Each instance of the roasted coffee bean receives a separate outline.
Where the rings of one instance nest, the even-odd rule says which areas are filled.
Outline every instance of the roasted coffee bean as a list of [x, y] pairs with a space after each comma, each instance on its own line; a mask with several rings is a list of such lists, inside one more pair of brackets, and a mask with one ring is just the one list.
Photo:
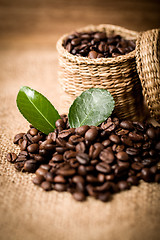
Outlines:
[[71, 176], [75, 174], [76, 172], [77, 171], [73, 168], [69, 168], [63, 167], [58, 169], [57, 173], [65, 177]]
[[51, 172], [47, 172], [45, 175], [45, 177], [46, 181], [51, 182], [53, 183], [54, 181], [54, 174]]
[[129, 162], [117, 160], [118, 166], [122, 167], [120, 166], [127, 168], [131, 167], [130, 166], [130, 163]]
[[77, 161], [81, 164], [85, 165], [89, 163], [89, 155], [85, 153], [81, 152], [79, 152], [76, 156]]
[[58, 138], [66, 138], [70, 136], [74, 131], [74, 129], [69, 129], [61, 131], [58, 135]]
[[157, 160], [155, 159], [153, 159], [149, 157], [144, 159], [140, 162], [142, 163], [144, 167], [148, 167], [152, 166], [152, 165], [157, 163]]
[[86, 147], [84, 143], [85, 142], [79, 142], [76, 146], [76, 151], [79, 152], [83, 152], [83, 154], [86, 150]]
[[38, 152], [39, 146], [37, 143], [36, 143], [29, 145], [27, 148], [28, 152], [33, 153], [34, 153]]
[[139, 131], [144, 132], [145, 130], [145, 124], [140, 122], [133, 122], [134, 127]]
[[99, 157], [101, 160], [110, 164], [111, 163], [114, 161], [115, 157], [112, 151], [112, 150], [105, 149], [100, 153]]
[[113, 151], [119, 153], [117, 152], [122, 152], [125, 148], [125, 146], [123, 145], [118, 145], [114, 144], [112, 147], [112, 149]]
[[156, 174], [155, 177], [155, 182], [160, 183], [160, 174]]
[[72, 180], [74, 183], [80, 183], [84, 184], [85, 182], [84, 178], [81, 176], [77, 175], [73, 177]]
[[61, 183], [57, 183], [54, 185], [54, 189], [59, 192], [66, 191], [67, 187], [66, 184]]
[[44, 149], [40, 149], [39, 152], [40, 155], [44, 157], [47, 157], [49, 155], [48, 151]]
[[127, 135], [129, 132], [129, 130], [120, 128], [115, 131], [115, 132], [118, 136]]
[[38, 134], [38, 130], [35, 128], [31, 128], [29, 131], [30, 135], [34, 136]]
[[139, 162], [135, 162], [131, 164], [131, 168], [136, 171], [140, 171], [143, 167], [143, 164]]
[[22, 162], [16, 162], [14, 165], [14, 167], [17, 168], [15, 169], [19, 171], [23, 170], [24, 165], [24, 161]]
[[156, 132], [154, 128], [155, 127], [151, 127], [147, 129], [146, 134], [147, 134], [149, 138], [154, 139], [156, 138]]
[[28, 141], [27, 140], [23, 140], [20, 147], [21, 149], [21, 151], [23, 151], [27, 149]]
[[109, 191], [111, 187], [111, 182], [105, 182], [105, 183], [99, 186], [95, 187], [95, 190], [99, 192]]
[[129, 178], [128, 176], [127, 182], [132, 185], [138, 185], [139, 184], [139, 180], [138, 177], [134, 176], [130, 176]]
[[[71, 150], [75, 150], [75, 145], [72, 144], [73, 144], [68, 142], [66, 143], [66, 148]], [[57, 149], [57, 148], [56, 148]], [[63, 148], [64, 149], [64, 148]], [[56, 151], [57, 151], [57, 150]]]
[[54, 156], [53, 154], [52, 161], [57, 162], [62, 162], [63, 160], [63, 155], [59, 154], [55, 154]]
[[117, 166], [115, 169], [114, 174], [115, 172], [116, 177], [119, 177], [117, 178], [127, 175], [128, 167], [129, 166]]
[[30, 160], [25, 161], [24, 166], [24, 171], [34, 173], [36, 171], [37, 167], [37, 161], [36, 161], [32, 159]]
[[110, 192], [105, 192], [103, 193], [99, 193], [98, 195], [98, 199], [104, 202], [108, 201], [110, 198]]
[[105, 180], [105, 175], [101, 173], [100, 172], [97, 176], [98, 182], [103, 183]]
[[139, 149], [131, 148], [127, 148], [126, 151], [127, 154], [133, 156], [135, 156], [139, 154], [140, 152], [140, 150]]
[[14, 153], [8, 153], [7, 156], [7, 160], [12, 163], [14, 163], [16, 161], [17, 157], [18, 156]]
[[153, 175], [149, 168], [143, 168], [141, 172], [141, 176], [143, 180], [147, 182], [151, 182], [152, 180]]
[[101, 162], [96, 165], [96, 170], [103, 173], [108, 173], [106, 174], [111, 173], [111, 166], [105, 162]]
[[75, 151], [70, 150], [66, 151], [63, 155], [63, 157], [66, 161], [68, 159], [75, 158], [77, 154]]
[[113, 174], [108, 174], [110, 175], [106, 175], [105, 177], [107, 181], [113, 181], [115, 179], [115, 175]]
[[87, 182], [92, 183], [98, 183], [98, 181], [97, 177], [96, 177], [93, 175], [87, 175], [86, 178]]
[[66, 183], [66, 179], [62, 176], [60, 175], [56, 175], [54, 178], [54, 182], [57, 183]]
[[97, 138], [98, 132], [98, 131], [95, 127], [90, 129], [85, 133], [85, 139], [89, 141], [93, 141]]
[[111, 141], [108, 139], [107, 139], [102, 142], [102, 143], [104, 147], [107, 147], [111, 145]]
[[75, 132], [80, 135], [83, 136], [84, 136], [87, 131], [89, 128], [89, 126], [88, 125], [84, 125], [82, 126], [81, 126], [75, 129]]
[[117, 144], [120, 142], [120, 138], [116, 135], [115, 134], [111, 134], [109, 137], [109, 139], [113, 142]]
[[155, 149], [158, 151], [160, 151], [160, 140], [157, 144], [156, 142]]
[[124, 122], [123, 120], [120, 124], [120, 127], [125, 129], [130, 130], [134, 129], [134, 127], [131, 121], [124, 120]]
[[37, 143], [44, 138], [42, 137], [44, 136], [38, 135], [36, 135], [32, 137], [32, 141], [33, 143]]
[[122, 161], [128, 161], [129, 157], [127, 153], [123, 151], [121, 151], [116, 154], [117, 159], [121, 160]]
[[76, 144], [80, 142], [84, 141], [84, 138], [79, 135], [73, 135], [69, 137], [69, 142], [73, 143], [71, 144]]
[[88, 55], [89, 58], [93, 59], [97, 58], [97, 54], [98, 55], [96, 51], [90, 51]]
[[122, 143], [126, 145], [131, 147], [132, 145], [133, 147], [133, 143], [131, 139], [131, 138], [125, 135], [122, 135], [121, 138]]
[[37, 169], [35, 173], [38, 175], [39, 175], [44, 177], [45, 175], [48, 171], [49, 170], [44, 169], [40, 167], [40, 168]]
[[83, 175], [81, 176], [85, 176], [87, 174], [86, 167], [82, 165], [81, 164], [78, 168], [78, 174]]
[[65, 128], [65, 124], [63, 120], [64, 119], [58, 119], [55, 123], [56, 128], [57, 127], [60, 127]]
[[20, 133], [16, 135], [15, 134], [14, 141], [13, 139], [14, 144], [18, 144], [18, 141], [23, 138], [23, 135], [24, 137], [25, 133]]
[[74, 192], [73, 194], [73, 198], [78, 201], [84, 201], [86, 198], [85, 194], [81, 192]]
[[43, 181], [41, 184], [41, 188], [43, 188], [43, 190], [48, 191], [49, 191], [53, 188], [52, 187], [51, 183], [47, 181]]
[[129, 189], [129, 186], [127, 182], [125, 181], [119, 181], [118, 184], [118, 186], [121, 191]]
[[41, 163], [40, 168], [47, 170], [48, 171], [52, 168], [47, 164], [42, 164]]
[[44, 181], [44, 177], [40, 175], [38, 175], [32, 179], [32, 182], [36, 185], [42, 185], [40, 184]]
[[158, 167], [155, 165], [150, 168], [150, 172], [153, 174], [156, 174], [157, 173]]
[[135, 132], [131, 132], [130, 131], [129, 136], [132, 141], [134, 141], [138, 142], [143, 140], [143, 135], [138, 134]]

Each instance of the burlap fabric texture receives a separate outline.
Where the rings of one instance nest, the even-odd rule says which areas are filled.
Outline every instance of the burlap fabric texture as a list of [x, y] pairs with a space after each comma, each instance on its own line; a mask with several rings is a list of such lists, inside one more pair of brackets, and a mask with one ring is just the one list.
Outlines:
[[18, 111], [15, 102], [17, 93], [21, 85], [27, 85], [43, 93], [54, 105], [62, 114], [65, 110], [59, 107], [59, 101], [61, 94], [57, 80], [57, 54], [50, 49], [46, 50], [18, 51], [6, 50], [0, 51], [0, 63], [1, 67], [0, 78], [0, 172], [0, 239], [5, 240], [93, 240], [158, 240], [160, 235], [160, 185], [155, 183], [151, 184], [143, 182], [137, 187], [132, 187], [131, 190], [114, 195], [112, 201], [106, 203], [90, 198], [85, 202], [81, 203], [74, 201], [69, 193], [59, 193], [55, 191], [47, 192], [32, 184], [32, 180], [33, 174], [22, 173], [15, 170], [13, 165], [7, 162], [6, 158], [6, 154], [11, 151], [18, 152], [18, 150], [12, 142], [15, 133], [27, 131], [28, 124]]
[[[113, 96], [116, 102], [115, 111], [116, 115], [121, 118], [129, 118], [133, 120], [141, 120], [145, 118], [143, 101], [142, 90], [138, 74], [136, 68], [136, 60], [135, 58], [136, 54], [135, 50], [125, 55], [119, 56], [115, 58], [104, 58], [90, 59], [86, 57], [81, 57], [74, 55], [70, 54], [62, 45], [64, 40], [71, 32], [61, 37], [57, 43], [57, 48], [59, 55], [59, 81], [63, 89], [66, 96], [66, 110], [72, 102], [81, 92], [93, 87], [103, 88], [109, 90]], [[122, 27], [106, 24], [102, 24], [97, 26], [91, 25], [77, 30], [77, 32], [104, 31], [109, 35], [120, 35], [126, 39], [137, 40], [138, 32], [128, 30]]]

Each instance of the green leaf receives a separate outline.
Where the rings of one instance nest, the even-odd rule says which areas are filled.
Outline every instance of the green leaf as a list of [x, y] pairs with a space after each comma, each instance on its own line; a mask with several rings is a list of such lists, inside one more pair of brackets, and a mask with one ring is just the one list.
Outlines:
[[19, 91], [17, 97], [17, 106], [19, 110], [26, 119], [36, 128], [46, 134], [48, 134], [54, 130], [55, 128], [55, 124], [56, 120], [60, 119], [60, 116], [58, 112], [54, 107], [49, 101], [48, 99], [38, 92], [26, 86], [23, 86]]
[[87, 90], [75, 99], [69, 110], [69, 115], [68, 115], [70, 127], [76, 128], [77, 127], [84, 125], [92, 125], [97, 126], [108, 118], [111, 114], [114, 108], [114, 104], [115, 104], [114, 100], [111, 94], [107, 90], [96, 88], [92, 88], [88, 90]]

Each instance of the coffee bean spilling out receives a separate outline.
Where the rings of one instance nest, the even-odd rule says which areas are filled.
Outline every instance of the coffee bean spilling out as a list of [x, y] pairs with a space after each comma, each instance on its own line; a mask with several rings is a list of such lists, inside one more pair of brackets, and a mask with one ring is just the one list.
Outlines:
[[98, 127], [85, 125], [77, 128], [69, 128], [68, 120], [66, 115], [61, 115], [62, 118], [56, 121], [56, 129], [47, 136], [31, 126], [27, 133], [20, 133], [15, 136], [14, 143], [19, 145], [21, 150], [18, 156], [14, 153], [8, 153], [7, 158], [9, 162], [14, 163], [16, 169], [20, 171], [36, 173], [36, 175], [33, 179], [33, 183], [48, 191], [53, 189], [59, 192], [66, 191], [70, 192], [77, 201], [81, 201], [85, 200], [87, 196], [91, 196], [102, 201], [108, 201], [114, 193], [128, 189], [133, 185], [138, 185], [141, 179], [147, 182], [160, 182], [160, 169], [158, 169], [158, 165], [160, 154], [160, 127], [155, 127], [147, 123], [133, 122], [125, 120], [121, 121], [115, 117], [110, 117]]
[[135, 41], [133, 40], [127, 40], [122, 37], [119, 35], [113, 35], [107, 36], [106, 32], [75, 32], [67, 37], [63, 42], [63, 47], [70, 53], [77, 56], [81, 56], [91, 58], [89, 59], [102, 58], [115, 57], [127, 54], [135, 49]]

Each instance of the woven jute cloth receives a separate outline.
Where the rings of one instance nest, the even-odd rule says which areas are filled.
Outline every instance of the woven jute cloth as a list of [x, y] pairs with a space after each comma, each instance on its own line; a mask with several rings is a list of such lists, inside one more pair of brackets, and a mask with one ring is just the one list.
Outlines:
[[114, 195], [112, 201], [104, 203], [89, 197], [86, 202], [76, 202], [69, 193], [47, 192], [32, 184], [32, 180], [33, 174], [22, 173], [15, 170], [14, 166], [6, 161], [6, 154], [11, 151], [17, 152], [19, 151], [12, 142], [15, 134], [19, 132], [24, 132], [28, 130], [28, 124], [18, 111], [15, 102], [17, 93], [21, 85], [27, 85], [39, 91], [47, 97], [61, 113], [65, 110], [60, 108], [61, 90], [57, 81], [57, 54], [50, 49], [49, 50], [33, 51], [10, 51], [5, 50], [0, 52], [0, 63], [1, 67], [0, 76], [0, 172], [0, 239], [3, 240], [54, 240], [118, 240], [158, 240], [160, 235], [160, 185], [141, 182], [140, 186], [134, 187], [130, 190]]
[[[116, 102], [115, 107], [115, 112], [118, 117], [123, 118], [128, 118], [134, 120], [140, 120], [144, 119], [145, 115], [143, 100], [142, 90], [138, 74], [136, 68], [136, 59], [135, 61], [136, 52], [135, 50], [125, 55], [120, 56], [113, 58], [102, 58], [90, 59], [87, 57], [82, 57], [74, 55], [68, 52], [63, 46], [64, 41], [71, 32], [61, 37], [57, 43], [57, 48], [59, 55], [59, 81], [63, 89], [67, 99], [65, 102], [67, 109], [74, 99], [78, 96], [84, 91], [90, 88], [96, 87], [106, 89], [112, 94]], [[119, 35], [128, 40], [137, 40], [138, 33], [134, 31], [131, 31], [122, 27], [108, 24], [102, 24], [97, 26], [91, 25], [87, 26], [83, 28], [77, 30], [77, 32], [86, 32], [95, 31], [106, 32], [107, 36]]]

